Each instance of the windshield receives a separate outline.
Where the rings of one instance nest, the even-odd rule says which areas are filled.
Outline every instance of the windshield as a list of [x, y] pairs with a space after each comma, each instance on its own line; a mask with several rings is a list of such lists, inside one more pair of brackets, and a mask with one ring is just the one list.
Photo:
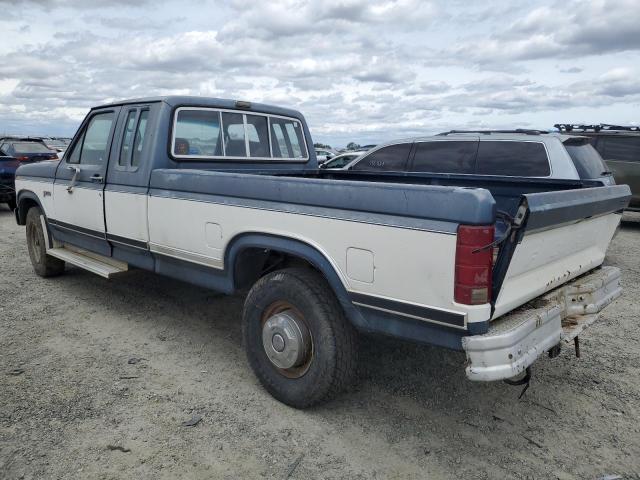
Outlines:
[[581, 179], [595, 179], [603, 176], [608, 169], [604, 163], [599, 153], [590, 144], [586, 143], [578, 145], [565, 143], [566, 148], [573, 161], [577, 171]]
[[14, 152], [18, 154], [43, 153], [52, 153], [52, 151], [44, 145], [40, 143], [36, 142], [25, 142], [23, 143], [14, 143], [13, 148]]

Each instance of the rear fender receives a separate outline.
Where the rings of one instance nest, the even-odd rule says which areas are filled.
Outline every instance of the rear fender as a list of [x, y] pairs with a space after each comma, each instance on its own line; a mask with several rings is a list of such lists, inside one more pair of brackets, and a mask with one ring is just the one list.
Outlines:
[[312, 246], [302, 241], [268, 234], [256, 233], [249, 233], [237, 236], [230, 243], [225, 254], [225, 265], [231, 277], [232, 286], [236, 284], [236, 276], [235, 267], [239, 254], [243, 251], [250, 248], [257, 248], [275, 251], [298, 257], [308, 262], [322, 274], [329, 284], [350, 321], [356, 326], [364, 324], [364, 320], [360, 312], [355, 308], [343, 283], [330, 262], [322, 253]]

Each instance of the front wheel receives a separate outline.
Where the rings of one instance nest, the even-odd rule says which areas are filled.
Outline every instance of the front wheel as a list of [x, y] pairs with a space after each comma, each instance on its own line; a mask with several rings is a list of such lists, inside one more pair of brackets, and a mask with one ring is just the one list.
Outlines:
[[36, 274], [42, 277], [47, 277], [59, 275], [63, 273], [65, 268], [65, 262], [46, 254], [45, 232], [41, 221], [42, 211], [37, 207], [33, 207], [28, 210], [26, 221], [26, 233], [28, 250], [33, 268]]
[[260, 279], [251, 289], [245, 302], [243, 314], [243, 338], [249, 363], [261, 383], [270, 394], [280, 401], [295, 408], [305, 408], [328, 400], [352, 381], [356, 365], [356, 333], [347, 320], [333, 292], [323, 277], [308, 268], [290, 268], [271, 273]]

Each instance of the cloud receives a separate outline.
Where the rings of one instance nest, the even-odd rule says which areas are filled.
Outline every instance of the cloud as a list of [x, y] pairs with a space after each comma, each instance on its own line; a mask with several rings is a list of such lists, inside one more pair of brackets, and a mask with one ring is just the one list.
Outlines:
[[[457, 128], [503, 126], [517, 120], [520, 126], [534, 126], [549, 115], [577, 108], [610, 113], [607, 118], [640, 102], [638, 37], [630, 30], [640, 22], [632, 1], [620, 0], [615, 4], [599, 0], [583, 4], [537, 0], [529, 7], [494, 1], [480, 5], [457, 0], [421, 2], [416, 0], [330, 0], [323, 2], [284, 0], [274, 2], [195, 0], [132, 5], [120, 0], [115, 10], [108, 1], [84, 2], [69, 0], [11, 2], [10, 16], [0, 20], [13, 33], [0, 47], [0, 131], [13, 130], [17, 132], [71, 134], [89, 107], [117, 99], [169, 94], [185, 94], [247, 99], [297, 108], [308, 118], [315, 140], [343, 145], [352, 140], [367, 143]], [[17, 34], [27, 24], [31, 29]], [[627, 32], [627, 38], [615, 38]]]
[[471, 61], [484, 68], [504, 70], [504, 63], [511, 61], [524, 61], [551, 58], [574, 58], [587, 55], [602, 55], [615, 52], [640, 51], [640, 9], [637, 0], [596, 0], [589, 2], [575, 0], [567, 2], [557, 2], [552, 6], [545, 5], [534, 9], [509, 24], [504, 30], [500, 30], [486, 38], [473, 37], [462, 40], [445, 51], [456, 55], [460, 61]]
[[567, 68], [562, 68], [558, 70], [562, 73], [565, 73], [572, 74], [584, 72], [582, 71], [585, 70], [579, 67], [571, 67]]

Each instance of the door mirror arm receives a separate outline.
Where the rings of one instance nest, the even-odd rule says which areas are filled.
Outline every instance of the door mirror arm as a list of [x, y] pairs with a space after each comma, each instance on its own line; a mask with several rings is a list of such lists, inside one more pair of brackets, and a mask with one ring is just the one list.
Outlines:
[[77, 179], [78, 176], [80, 172], [80, 168], [76, 166], [68, 166], [67, 168], [70, 170], [74, 171], [74, 173], [72, 177], [70, 185], [66, 188], [68, 193], [73, 193], [73, 189], [75, 186]]

